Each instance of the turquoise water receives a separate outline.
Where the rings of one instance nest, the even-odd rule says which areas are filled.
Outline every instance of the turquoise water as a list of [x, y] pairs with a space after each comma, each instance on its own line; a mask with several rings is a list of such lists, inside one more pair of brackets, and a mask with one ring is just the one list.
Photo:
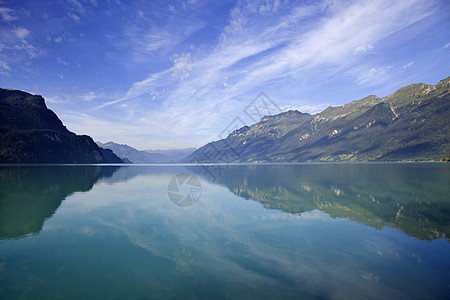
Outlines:
[[441, 163], [407, 163], [403, 164], [316, 164], [280, 165], [189, 166], [0, 166], [0, 299], [172, 299], [177, 298], [200, 299], [281, 299], [286, 298], [309, 299], [448, 299], [450, 295], [450, 165]]

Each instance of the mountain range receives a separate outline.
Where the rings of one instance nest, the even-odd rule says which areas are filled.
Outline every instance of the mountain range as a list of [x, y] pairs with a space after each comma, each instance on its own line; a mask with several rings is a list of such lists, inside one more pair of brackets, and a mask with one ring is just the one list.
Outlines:
[[103, 148], [111, 150], [125, 162], [142, 164], [167, 163], [174, 163], [178, 162], [196, 150], [195, 148], [180, 149], [160, 150], [138, 150], [128, 145], [115, 143], [110, 141], [106, 143], [97, 142], [97, 145]]
[[121, 159], [116, 156], [111, 150], [101, 148], [97, 146], [91, 137], [84, 135], [77, 135], [66, 128], [56, 114], [46, 106], [45, 101], [43, 97], [16, 90], [0, 89], [0, 163], [122, 163]]
[[329, 107], [319, 113], [313, 115], [293, 110], [261, 118], [259, 122], [251, 126], [245, 126], [229, 134], [226, 138], [206, 144], [184, 159], [184, 162], [194, 163], [205, 162], [213, 163], [244, 162], [298, 162], [321, 161], [398, 161], [441, 160], [450, 155], [450, 76], [434, 85], [422, 83], [409, 85], [400, 89], [388, 96], [381, 98], [372, 95], [337, 107]]
[[123, 161], [137, 163], [162, 163], [185, 162], [189, 163], [270, 162], [349, 161], [397, 161], [442, 160], [450, 157], [450, 76], [434, 85], [422, 83], [409, 85], [400, 89], [388, 96], [381, 98], [372, 95], [337, 107], [329, 107], [317, 114], [310, 114], [292, 110], [275, 115], [262, 117], [256, 124], [243, 127], [230, 133], [226, 138], [209, 143], [198, 149], [160, 150], [141, 151], [126, 145], [117, 144], [112, 142], [96, 144], [89, 136], [76, 134], [68, 130], [54, 112], [47, 108], [44, 98], [21, 91], [0, 89], [0, 163], [119, 163]]

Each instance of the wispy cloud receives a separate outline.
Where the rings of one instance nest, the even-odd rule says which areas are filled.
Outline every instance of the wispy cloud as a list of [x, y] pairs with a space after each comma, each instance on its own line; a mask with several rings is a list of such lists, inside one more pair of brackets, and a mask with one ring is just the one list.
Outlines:
[[69, 64], [60, 57], [56, 57], [58, 58], [56, 59], [59, 64], [66, 66]]
[[403, 66], [402, 68], [405, 69], [411, 67], [414, 63], [415, 62], [410, 62], [404, 65]]
[[0, 7], [0, 17], [2, 21], [7, 22], [13, 21], [18, 19], [18, 18], [15, 14], [13, 9], [5, 7]]
[[191, 57], [190, 53], [182, 53], [180, 54], [176, 54], [174, 55], [173, 64], [173, 71], [172, 73], [174, 77], [181, 80], [185, 80], [189, 77], [192, 70], [191, 62], [190, 61]]
[[32, 58], [36, 57], [39, 53], [39, 50], [34, 46], [27, 41], [26, 40], [22, 40], [20, 44], [15, 44], [13, 48], [18, 51], [26, 53], [26, 55], [29, 57], [27, 58]]
[[369, 85], [370, 86], [379, 84], [387, 79], [389, 70], [393, 67], [389, 66], [383, 67], [379, 66], [381, 67], [373, 67], [369, 69], [364, 70], [362, 67], [363, 71], [357, 71], [358, 75], [358, 82], [361, 84]]
[[356, 48], [355, 51], [356, 54], [362, 53], [366, 53], [372, 51], [374, 48], [374, 46], [370, 44], [366, 45], [361, 45]]
[[[97, 101], [97, 100], [102, 101], [105, 99], [112, 98], [111, 94], [103, 92], [86, 91], [80, 95], [69, 94], [65, 93], [60, 93], [54, 96], [50, 97], [46, 97], [46, 102], [53, 103], [72, 103], [70, 104], [78, 105], [82, 103], [82, 102], [89, 103]], [[65, 77], [61, 75], [61, 80]]]
[[[241, 2], [231, 11], [229, 22], [223, 29], [221, 39], [208, 55], [198, 54], [194, 51], [175, 58], [173, 67], [154, 74], [143, 80], [133, 84], [124, 97], [104, 104], [103, 107], [138, 98], [150, 98], [149, 92], [165, 86], [171, 86], [162, 111], [155, 112], [159, 118], [167, 120], [181, 131], [187, 128], [205, 129], [219, 125], [217, 115], [226, 115], [247, 104], [259, 91], [268, 89], [280, 82], [287, 85], [296, 80], [305, 80], [307, 74], [312, 70], [321, 70], [321, 76], [325, 78], [340, 71], [349, 69], [359, 84], [372, 85], [388, 79], [390, 67], [375, 65], [363, 70], [358, 64], [361, 57], [373, 51], [380, 40], [422, 19], [430, 13], [431, 6], [421, 1], [385, 1], [341, 2], [337, 5], [325, 7], [321, 4], [298, 6], [280, 18], [268, 18], [261, 22], [269, 22], [263, 26], [255, 22], [256, 15], [274, 13], [280, 9], [278, 4], [273, 4], [271, 11], [257, 4]], [[303, 22], [315, 16], [314, 24], [303, 28]], [[181, 81], [175, 82], [171, 76], [174, 72]], [[321, 15], [327, 16], [323, 18], [316, 18]]]
[[8, 75], [11, 70], [11, 69], [6, 62], [5, 62], [1, 60], [0, 61], [0, 74], [3, 75]]
[[[202, 94], [210, 94], [211, 90], [219, 86], [218, 82], [227, 78], [232, 78], [236, 70], [228, 70], [235, 64], [245, 59], [250, 59], [258, 54], [262, 54], [261, 59], [251, 63], [251, 67], [244, 70], [239, 70], [241, 77], [237, 85], [251, 89], [269, 79], [284, 77], [288, 74], [295, 74], [319, 64], [325, 64], [348, 65], [349, 60], [355, 60], [353, 49], [360, 49], [361, 44], [367, 44], [364, 49], [373, 49], [372, 44], [384, 37], [420, 19], [424, 14], [418, 9], [408, 17], [402, 16], [405, 9], [405, 3], [386, 5], [388, 4], [371, 3], [356, 4], [347, 8], [320, 24], [318, 29], [297, 34], [294, 32], [299, 28], [290, 28], [289, 33], [285, 33], [285, 27], [278, 24], [267, 29], [255, 36], [249, 36], [245, 32], [233, 38], [228, 37], [240, 29], [243, 20], [242, 13], [231, 15], [230, 25], [223, 30], [229, 33], [210, 55], [193, 63], [192, 68], [197, 75], [189, 81], [182, 84], [178, 89], [184, 92], [186, 85], [191, 85], [193, 90], [208, 89]], [[287, 16], [297, 22], [301, 21], [301, 17], [307, 17], [306, 11], [314, 12], [313, 7], [303, 7], [302, 14]], [[281, 47], [272, 53], [265, 55], [263, 53], [277, 46]], [[134, 97], [139, 94], [133, 85]], [[251, 28], [245, 30], [251, 33], [256, 30]], [[148, 85], [139, 85], [143, 88], [148, 88]], [[237, 94], [225, 95], [231, 98]], [[165, 72], [160, 72], [159, 76], [164, 76]]]
[[118, 48], [120, 54], [114, 53], [110, 53], [111, 57], [120, 62], [124, 62], [128, 64], [131, 61], [137, 63], [147, 63], [151, 61], [167, 59], [167, 57], [172, 57], [178, 47], [194, 33], [203, 28], [206, 24], [202, 15], [201, 4], [191, 4], [186, 6], [181, 10], [168, 10], [166, 5], [156, 5], [152, 10], [142, 14], [138, 8], [137, 12], [138, 22], [133, 22], [125, 25], [123, 34], [109, 36], [110, 41]]
[[80, 21], [80, 16], [84, 14], [86, 10], [85, 8], [79, 1], [75, 0], [67, 0], [67, 2], [68, 16], [72, 18], [74, 20], [78, 22]]
[[98, 96], [95, 92], [91, 91], [92, 92], [89, 92], [79, 97], [83, 101], [87, 101], [89, 102], [94, 100], [98, 98]]
[[16, 37], [17, 37], [22, 40], [24, 40], [30, 33], [31, 32], [27, 29], [22, 27], [17, 27], [12, 30]]

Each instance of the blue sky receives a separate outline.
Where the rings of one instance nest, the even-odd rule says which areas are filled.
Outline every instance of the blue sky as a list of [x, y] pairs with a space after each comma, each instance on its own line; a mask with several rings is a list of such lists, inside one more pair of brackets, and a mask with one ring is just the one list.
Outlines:
[[0, 0], [0, 87], [18, 89], [44, 96], [50, 109], [54, 110], [70, 130], [80, 134], [87, 134], [101, 142], [112, 141], [128, 144], [139, 149], [158, 149], [198, 147], [219, 137], [237, 117], [240, 123], [249, 125], [253, 122], [243, 111], [262, 91], [282, 110], [295, 109], [315, 114], [330, 105], [336, 106], [374, 94], [381, 98], [410, 83], [424, 82], [434, 84], [450, 75], [450, 2], [417, 0], [323, 1], [150, 1], [98, 0], [14, 1]]

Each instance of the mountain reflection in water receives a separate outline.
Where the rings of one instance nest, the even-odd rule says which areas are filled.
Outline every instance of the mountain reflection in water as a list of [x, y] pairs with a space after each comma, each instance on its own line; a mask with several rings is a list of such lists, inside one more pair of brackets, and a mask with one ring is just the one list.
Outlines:
[[[316, 209], [326, 212], [333, 218], [344, 218], [378, 228], [389, 226], [399, 229], [409, 235], [424, 240], [431, 240], [450, 237], [450, 192], [448, 184], [450, 180], [450, 170], [445, 164], [419, 164], [415, 163], [395, 164], [390, 163], [374, 164], [366, 164], [315, 164], [281, 165], [223, 165], [220, 176], [214, 177], [216, 183], [226, 186], [233, 193], [246, 199], [258, 201], [266, 208], [297, 214]], [[201, 168], [189, 168], [193, 172], [209, 180], [213, 178]]]
[[120, 167], [84, 166], [74, 166], [70, 167], [64, 166], [36, 166], [30, 167], [18, 166], [16, 167], [0, 167], [0, 239], [19, 238], [19, 237], [37, 233], [43, 228], [44, 221], [52, 216], [66, 197], [75, 192], [86, 192], [90, 190], [100, 178], [109, 177]]

